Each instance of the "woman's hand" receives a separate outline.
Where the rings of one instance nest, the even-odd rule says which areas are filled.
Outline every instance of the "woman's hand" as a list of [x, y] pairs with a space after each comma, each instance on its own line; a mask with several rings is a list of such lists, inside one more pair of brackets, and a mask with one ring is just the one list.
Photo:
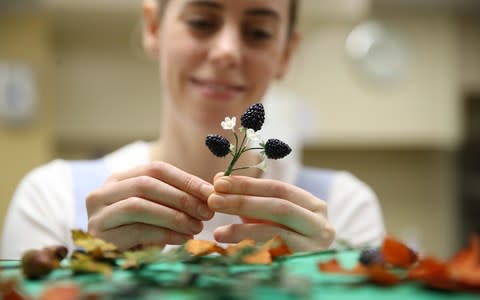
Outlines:
[[267, 241], [276, 235], [280, 235], [294, 251], [309, 251], [325, 249], [333, 242], [335, 235], [334, 230], [327, 220], [327, 207], [325, 202], [317, 198], [310, 193], [297, 187], [280, 181], [239, 176], [216, 176], [214, 183], [215, 192], [208, 199], [208, 204], [210, 208], [217, 212], [241, 216], [245, 224], [232, 224], [217, 228], [214, 234], [216, 241], [227, 243], [235, 243], [248, 238], [261, 242]]
[[103, 186], [89, 195], [86, 201], [88, 216], [88, 229], [90, 233], [114, 244], [121, 249], [126, 249], [136, 246], [153, 244], [163, 246], [167, 244], [182, 244], [203, 229], [202, 220], [207, 220], [213, 218], [213, 212], [206, 204], [208, 197], [213, 191], [213, 186], [200, 178], [187, 173], [169, 164], [161, 162], [152, 162], [152, 163], [110, 176]]

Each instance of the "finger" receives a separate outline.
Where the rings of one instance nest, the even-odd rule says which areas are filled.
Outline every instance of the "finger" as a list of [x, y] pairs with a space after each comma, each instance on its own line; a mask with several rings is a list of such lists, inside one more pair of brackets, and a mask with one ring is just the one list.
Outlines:
[[87, 197], [87, 206], [89, 210], [95, 211], [100, 207], [110, 205], [120, 200], [127, 199], [133, 197], [138, 197], [152, 201], [184, 212], [200, 220], [210, 220], [213, 216], [213, 211], [207, 206], [205, 202], [185, 192], [154, 178], [145, 175], [126, 179], [120, 182], [114, 182], [106, 185], [101, 188]]
[[160, 205], [150, 201], [136, 197], [132, 197], [122, 201], [117, 202], [103, 209], [89, 220], [89, 227], [98, 228], [99, 231], [103, 231], [128, 224], [141, 223], [169, 229], [181, 233], [190, 235], [199, 233], [203, 228], [203, 224], [199, 221], [190, 217], [184, 213], [165, 206]]
[[315, 236], [320, 230], [328, 225], [328, 223], [323, 215], [315, 213], [300, 206], [296, 205], [289, 201], [283, 199], [264, 197], [250, 196], [231, 194], [222, 194], [214, 193], [209, 198], [208, 203], [209, 207], [217, 212], [261, 220], [271, 221], [285, 226], [301, 234], [309, 236]]
[[279, 235], [294, 252], [301, 251], [310, 251], [324, 249], [330, 245], [331, 241], [328, 240], [322, 241], [313, 240], [287, 229], [277, 227], [273, 225], [265, 224], [232, 224], [220, 227], [215, 230], [214, 235], [215, 240], [222, 243], [237, 243], [245, 239], [252, 239], [261, 243], [269, 240], [278, 235]]
[[219, 178], [224, 176], [224, 172], [218, 172], [214, 177], [214, 182]]
[[185, 172], [182, 170], [174, 166], [164, 162], [156, 161], [145, 165], [139, 166], [130, 170], [113, 174], [108, 180], [108, 182], [112, 182], [121, 181], [132, 177], [147, 176], [152, 177], [164, 182], [201, 199], [206, 201], [208, 197], [213, 191], [212, 185], [204, 180], [198, 177]]
[[317, 198], [310, 193], [300, 188], [290, 184], [276, 180], [264, 179], [260, 179], [244, 176], [224, 176], [220, 177], [216, 177], [214, 183], [214, 188], [217, 193], [240, 194], [286, 199], [313, 212], [320, 212], [326, 214], [326, 209], [327, 207], [325, 202]]
[[140, 223], [136, 223], [134, 224], [130, 224], [114, 228], [94, 234], [94, 232], [91, 233], [101, 238], [114, 244], [121, 250], [125, 250], [140, 245], [151, 245], [153, 244], [162, 246], [167, 244], [180, 245], [193, 238], [193, 236], [183, 234], [164, 228], [157, 227], [152, 225]]

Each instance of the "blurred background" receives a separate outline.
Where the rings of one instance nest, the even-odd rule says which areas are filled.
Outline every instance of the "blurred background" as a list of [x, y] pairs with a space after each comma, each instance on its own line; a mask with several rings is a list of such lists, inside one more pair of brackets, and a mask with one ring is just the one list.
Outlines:
[[[466, 240], [470, 232], [480, 230], [480, 118], [480, 0], [303, 0], [301, 24], [304, 39], [287, 78], [271, 90], [267, 103], [278, 101], [282, 105], [272, 105], [270, 116], [279, 116], [278, 125], [287, 117], [291, 118], [287, 126], [280, 127], [292, 142], [305, 145], [298, 155], [306, 164], [322, 167], [349, 170], [372, 187], [379, 196], [388, 232], [421, 250], [443, 257], [453, 254]], [[156, 63], [145, 56], [139, 44], [141, 24], [141, 0], [0, 0], [0, 225], [17, 183], [29, 170], [54, 158], [79, 159], [96, 157], [138, 139], [151, 140], [157, 137], [161, 102], [161, 92]]]

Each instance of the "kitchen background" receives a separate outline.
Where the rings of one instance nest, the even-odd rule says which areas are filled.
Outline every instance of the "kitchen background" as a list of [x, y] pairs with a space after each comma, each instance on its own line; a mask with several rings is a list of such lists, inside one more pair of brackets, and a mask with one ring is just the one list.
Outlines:
[[[278, 116], [272, 122], [295, 147], [299, 156], [309, 165], [348, 170], [369, 184], [378, 194], [385, 217], [388, 232], [410, 243], [419, 249], [443, 257], [449, 256], [465, 242], [470, 232], [480, 230], [480, 79], [480, 0], [303, 0], [301, 28], [303, 41], [288, 77], [273, 89], [267, 98], [268, 114]], [[57, 157], [75, 159], [95, 157], [137, 139], [151, 140], [157, 136], [161, 108], [161, 94], [156, 63], [145, 56], [139, 44], [141, 21], [141, 0], [0, 0], [0, 225], [18, 181], [32, 168]], [[288, 116], [289, 123], [282, 122]]]

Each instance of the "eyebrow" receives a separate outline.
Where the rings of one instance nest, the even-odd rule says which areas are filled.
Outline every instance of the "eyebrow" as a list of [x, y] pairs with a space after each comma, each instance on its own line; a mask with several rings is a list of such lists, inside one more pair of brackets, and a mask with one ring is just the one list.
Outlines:
[[218, 9], [223, 9], [223, 6], [220, 4], [216, 2], [203, 0], [193, 0], [186, 3], [185, 7], [186, 6], [201, 7], [206, 7]]
[[[280, 15], [275, 11], [271, 9], [265, 8], [254, 8], [247, 10], [246, 14], [252, 16], [263, 16], [270, 17], [276, 20], [280, 20]], [[192, 0], [187, 3], [186, 2], [186, 6], [201, 7], [207, 7], [216, 9], [221, 10], [224, 8], [223, 5], [213, 1], [203, 0]]]
[[263, 16], [270, 17], [278, 21], [280, 20], [280, 16], [276, 11], [266, 8], [255, 8], [247, 10], [246, 14], [248, 15], [255, 16]]

